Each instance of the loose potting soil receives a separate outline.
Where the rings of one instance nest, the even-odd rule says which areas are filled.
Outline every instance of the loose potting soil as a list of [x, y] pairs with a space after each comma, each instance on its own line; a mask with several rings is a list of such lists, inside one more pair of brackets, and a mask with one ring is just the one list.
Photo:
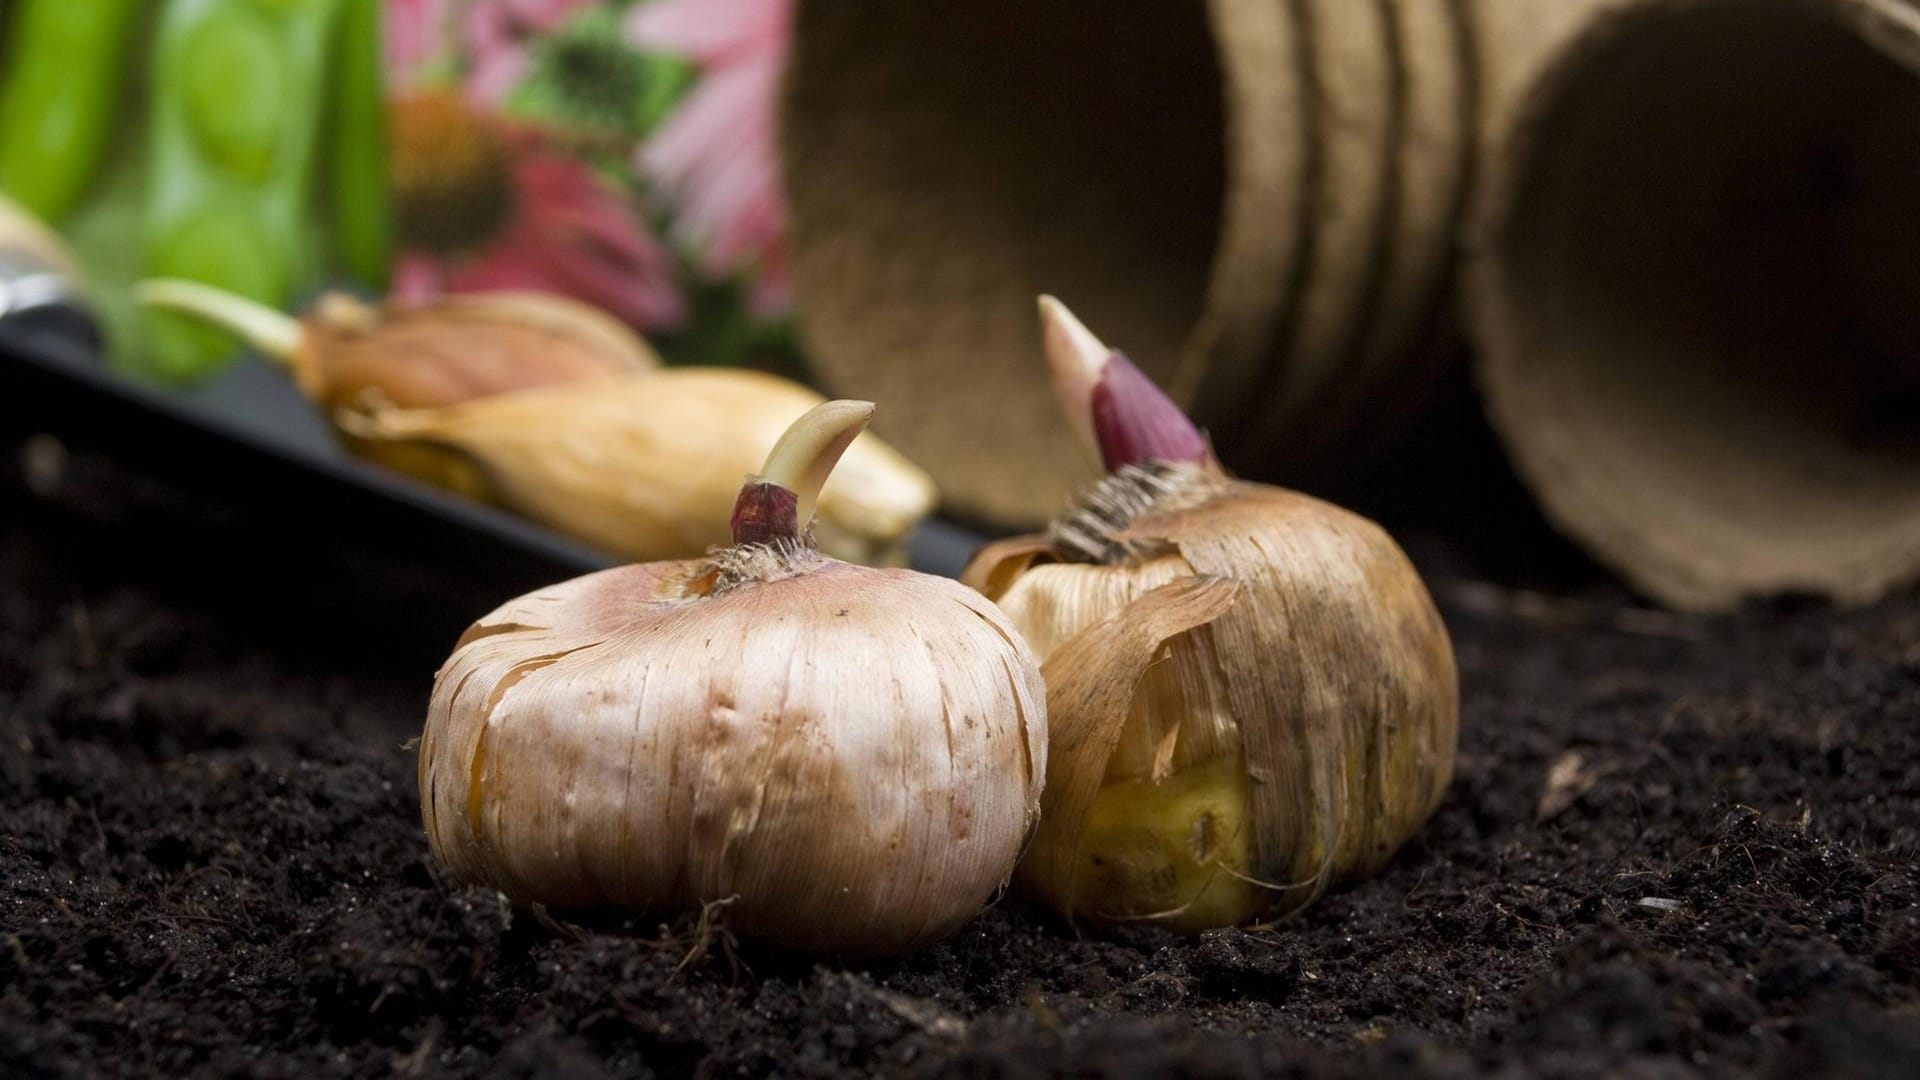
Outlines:
[[731, 940], [722, 907], [704, 920], [514, 911], [489, 891], [452, 885], [430, 863], [418, 815], [413, 752], [435, 659], [451, 641], [392, 645], [389, 614], [339, 595], [338, 569], [286, 551], [155, 553], [145, 533], [0, 490], [0, 1075], [35, 1076], [1128, 1076], [1906, 1076], [1920, 1065], [1920, 593], [1854, 613], [1785, 603], [1711, 620], [1649, 612], [1601, 585], [1559, 598], [1478, 583], [1424, 556], [1459, 653], [1465, 702], [1457, 777], [1441, 809], [1383, 877], [1344, 887], [1275, 928], [1177, 938], [1149, 928], [1095, 934], [1008, 897], [947, 941], [898, 960], [799, 959]]

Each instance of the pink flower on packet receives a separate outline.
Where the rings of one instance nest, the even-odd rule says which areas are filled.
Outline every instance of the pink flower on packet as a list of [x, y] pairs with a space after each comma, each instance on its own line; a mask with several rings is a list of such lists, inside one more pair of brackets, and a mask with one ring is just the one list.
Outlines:
[[467, 94], [478, 105], [497, 105], [521, 80], [529, 66], [528, 39], [558, 26], [577, 9], [595, 0], [474, 0], [465, 8], [463, 43], [470, 65], [466, 80]]
[[393, 274], [393, 292], [402, 299], [421, 301], [442, 293], [510, 289], [533, 289], [567, 295], [595, 305], [644, 330], [672, 330], [682, 326], [688, 313], [670, 258], [622, 196], [588, 166], [573, 157], [541, 146], [534, 135], [516, 137], [512, 171], [514, 209], [498, 235], [469, 255], [442, 255], [413, 250], [403, 255]]
[[445, 47], [450, 11], [450, 0], [386, 0], [382, 37], [383, 59], [389, 82], [412, 82]]
[[627, 24], [630, 38], [642, 49], [684, 56], [701, 67], [701, 78], [640, 152], [637, 165], [674, 210], [673, 235], [696, 253], [702, 273], [715, 278], [751, 271], [750, 309], [764, 317], [782, 312], [791, 299], [784, 247], [788, 216], [778, 167], [776, 114], [779, 82], [791, 33], [791, 0], [655, 0], [635, 7]]

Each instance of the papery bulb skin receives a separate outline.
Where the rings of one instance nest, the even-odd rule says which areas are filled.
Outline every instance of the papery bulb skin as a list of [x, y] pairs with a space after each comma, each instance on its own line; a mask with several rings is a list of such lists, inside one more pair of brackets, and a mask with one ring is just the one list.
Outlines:
[[532, 292], [503, 291], [446, 296], [422, 305], [364, 305], [342, 294], [325, 294], [303, 317], [303, 345], [288, 363], [304, 392], [328, 410], [349, 406], [372, 393], [400, 409], [442, 407], [534, 387], [607, 379], [656, 370], [662, 365], [655, 351], [615, 318], [588, 305], [563, 297]]
[[959, 583], [907, 571], [853, 566], [817, 553], [790, 514], [811, 492], [791, 502], [766, 497], [777, 480], [748, 482], [735, 513], [735, 527], [762, 540], [719, 549], [707, 558], [627, 566], [582, 577], [511, 601], [470, 628], [437, 676], [419, 757], [423, 816], [433, 853], [457, 879], [496, 888], [519, 903], [683, 913], [724, 898], [728, 928], [746, 937], [813, 953], [894, 954], [952, 932], [1002, 890], [1036, 819], [1046, 764], [1045, 690], [1033, 655], [999, 609]]
[[[1043, 300], [1050, 360], [1069, 411], [1082, 402], [1094, 451], [1116, 470], [1043, 535], [1002, 541], [977, 554], [963, 579], [1001, 606], [1043, 662], [1054, 742], [1043, 819], [1019, 873], [1023, 885], [1072, 918], [1114, 922], [1153, 921], [1184, 933], [1275, 918], [1304, 906], [1338, 881], [1376, 873], [1429, 816], [1450, 781], [1458, 727], [1458, 677], [1446, 630], [1419, 576], [1398, 546], [1374, 522], [1306, 495], [1232, 479], [1150, 383], [1115, 375], [1109, 349]], [[1210, 608], [1166, 618], [1168, 606], [1204, 583], [1229, 583], [1234, 595]], [[1104, 388], [1158, 399], [1099, 404]], [[1143, 637], [1142, 624], [1158, 619], [1162, 626]]]
[[303, 393], [329, 414], [371, 400], [383, 407], [411, 409], [444, 407], [529, 388], [610, 378], [658, 369], [660, 361], [654, 350], [614, 317], [570, 298], [536, 292], [508, 290], [448, 296], [420, 305], [364, 303], [342, 292], [323, 293], [298, 320], [249, 299], [194, 281], [158, 279], [139, 283], [135, 294], [144, 305], [185, 314], [225, 330], [286, 368]]
[[[1086, 511], [1056, 524], [1044, 554], [1011, 573], [990, 547], [965, 576], [1003, 609], [1046, 664], [1063, 645], [1168, 583], [1198, 576], [1228, 579], [1241, 585], [1240, 599], [1217, 619], [1168, 640], [1137, 682], [1076, 862], [1045, 864], [1030, 858], [1022, 874], [1050, 903], [1092, 920], [1153, 919], [1185, 933], [1280, 915], [1305, 905], [1336, 881], [1375, 873], [1431, 813], [1450, 779], [1457, 728], [1457, 678], [1447, 634], [1415, 570], [1387, 535], [1370, 521], [1315, 499], [1188, 465], [1130, 470], [1107, 482]], [[1117, 524], [1113, 492], [1124, 487], [1148, 507]], [[1071, 707], [1049, 698], [1056, 728], [1065, 729]], [[1034, 848], [1039, 852], [1052, 821], [1044, 819]]]

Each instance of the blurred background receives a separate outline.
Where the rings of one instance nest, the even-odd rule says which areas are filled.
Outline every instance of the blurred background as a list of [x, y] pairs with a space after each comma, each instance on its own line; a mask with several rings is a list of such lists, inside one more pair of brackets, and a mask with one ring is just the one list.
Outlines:
[[[0, 429], [9, 439], [10, 510], [38, 521], [89, 575], [167, 576], [248, 604], [259, 580], [301, 563], [319, 583], [297, 603], [325, 622], [373, 607], [397, 618], [395, 643], [435, 642], [514, 591], [631, 557], [699, 554], [707, 535], [636, 552], [608, 551], [472, 488], [447, 492], [446, 476], [390, 454], [378, 464], [333, 421], [355, 394], [392, 394], [423, 355], [475, 359], [482, 390], [541, 383], [556, 348], [617, 369], [694, 364], [799, 376], [775, 143], [778, 82], [791, 27], [788, 2], [511, 0], [181, 0], [87, 3], [8, 0], [0, 19]], [[362, 303], [357, 318], [420, 309], [437, 314], [356, 350], [355, 331], [310, 319], [297, 360], [201, 318], [139, 303], [135, 286], [152, 279], [192, 282], [293, 317], [345, 295]], [[451, 295], [559, 297], [589, 306], [628, 337], [602, 349], [593, 325], [548, 333], [545, 322], [583, 312], [463, 313], [435, 306]], [[687, 471], [689, 450], [657, 447], [661, 468]]]
[[212, 373], [235, 356], [231, 339], [189, 333], [175, 319], [138, 317], [126, 288], [140, 277], [189, 276], [289, 309], [331, 284], [419, 303], [444, 293], [515, 288], [558, 292], [600, 307], [650, 337], [672, 361], [790, 363], [790, 299], [774, 130], [779, 71], [790, 28], [787, 2], [600, 3], [593, 0], [200, 0], [76, 5], [28, 2], [6, 4], [3, 189], [22, 208], [59, 228], [81, 260], [92, 303], [107, 320], [113, 365], [128, 374], [180, 384]]
[[[879, 401], [875, 457], [822, 522], [847, 556], [954, 573], [978, 538], [1041, 524], [1093, 475], [1059, 422], [1041, 370], [1032, 296], [1056, 292], [1187, 406], [1235, 470], [1347, 502], [1389, 524], [1431, 573], [1553, 591], [1623, 585], [1643, 603], [1711, 611], [1782, 593], [1864, 603], [1920, 574], [1920, 10], [1908, 0], [1199, 0], [1119, 13], [1092, 0], [860, 3], [847, 0], [10, 0], [0, 10], [0, 403], [16, 509], [94, 521], [102, 549], [132, 523], [210, 553], [304, 550], [437, 612], [612, 560], [695, 555], [716, 538], [706, 523], [788, 414], [823, 392]], [[685, 438], [697, 426], [740, 429], [733, 441]]]

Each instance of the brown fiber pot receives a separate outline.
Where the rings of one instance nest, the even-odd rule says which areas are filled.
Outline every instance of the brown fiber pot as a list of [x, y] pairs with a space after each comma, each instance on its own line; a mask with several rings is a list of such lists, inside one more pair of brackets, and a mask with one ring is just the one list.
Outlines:
[[1027, 524], [1052, 515], [1091, 471], [1071, 442], [1044, 384], [1033, 305], [1037, 292], [1055, 293], [1162, 382], [1210, 428], [1225, 459], [1250, 476], [1302, 480], [1314, 464], [1300, 453], [1315, 439], [1336, 450], [1340, 439], [1315, 430], [1364, 413], [1364, 403], [1396, 383], [1394, 371], [1440, 305], [1474, 140], [1467, 0], [1238, 0], [1117, 6], [1087, 0], [863, 3], [801, 0], [782, 122], [786, 177], [793, 209], [793, 263], [803, 336], [820, 378], [832, 391], [884, 401], [883, 434], [933, 472], [954, 511], [992, 524]]
[[1492, 129], [1469, 269], [1470, 312], [1482, 357], [1478, 374], [1488, 411], [1519, 469], [1557, 524], [1650, 595], [1677, 608], [1724, 609], [1751, 595], [1796, 590], [1856, 603], [1920, 574], [1920, 65], [1920, 9], [1899, 0], [1610, 0], [1565, 23], [1528, 66], [1499, 75], [1504, 114]]
[[1389, 59], [1385, 143], [1394, 150], [1383, 162], [1381, 214], [1368, 260], [1375, 273], [1366, 289], [1354, 291], [1359, 303], [1344, 350], [1320, 357], [1321, 384], [1314, 390], [1289, 373], [1309, 365], [1312, 353], [1291, 342], [1272, 366], [1272, 381], [1292, 388], [1273, 402], [1261, 428], [1241, 434], [1235, 448], [1241, 459], [1296, 479], [1326, 473], [1354, 476], [1355, 466], [1393, 449], [1391, 435], [1422, 410], [1438, 378], [1458, 354], [1449, 304], [1460, 222], [1468, 196], [1479, 113], [1478, 43], [1468, 0], [1391, 0], [1375, 24], [1386, 37], [1379, 53]]

